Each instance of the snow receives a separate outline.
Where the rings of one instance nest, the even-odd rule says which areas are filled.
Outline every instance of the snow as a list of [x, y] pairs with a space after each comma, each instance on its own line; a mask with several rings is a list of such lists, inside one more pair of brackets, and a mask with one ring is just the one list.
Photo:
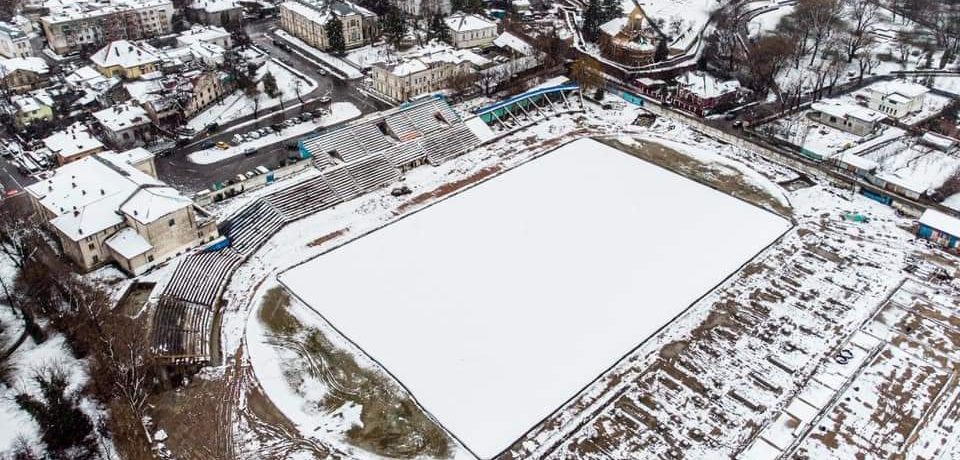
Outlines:
[[267, 135], [224, 149], [212, 148], [193, 152], [187, 158], [192, 162], [198, 164], [210, 164], [225, 160], [242, 154], [248, 149], [257, 149], [278, 143], [289, 139], [301, 137], [321, 127], [329, 126], [359, 117], [362, 113], [354, 104], [347, 102], [337, 102], [330, 105], [331, 114], [320, 118], [294, 125], [280, 132]]
[[[259, 100], [258, 115], [263, 114], [269, 109], [280, 105], [280, 99], [287, 101], [297, 101], [297, 89], [298, 81], [300, 86], [299, 91], [302, 98], [317, 88], [317, 83], [309, 77], [294, 74], [285, 66], [272, 59], [257, 70], [256, 79], [259, 83], [267, 72], [271, 72], [276, 80], [278, 89], [281, 93], [279, 97], [271, 97], [263, 91], [262, 83], [258, 84], [261, 91], [255, 96]], [[219, 102], [209, 107], [188, 122], [187, 126], [198, 131], [202, 130], [211, 123], [223, 124], [254, 113], [255, 99], [246, 95], [242, 91], [238, 90]]]
[[503, 32], [495, 39], [493, 43], [500, 48], [508, 48], [521, 55], [533, 55], [535, 51], [533, 47], [524, 40], [509, 32]]
[[110, 43], [90, 56], [90, 60], [99, 67], [107, 68], [117, 66], [127, 69], [159, 61], [159, 57], [154, 54], [149, 50], [126, 40], [118, 40]]
[[479, 138], [481, 142], [485, 142], [496, 136], [496, 135], [482, 119], [478, 117], [472, 117], [465, 120], [464, 123], [471, 131], [475, 135]]
[[762, 13], [754, 17], [748, 24], [749, 31], [751, 36], [758, 36], [766, 33], [770, 33], [776, 31], [780, 21], [784, 17], [790, 14], [794, 11], [794, 5], [789, 4], [787, 5], [781, 5], [775, 9]]
[[849, 117], [855, 118], [869, 123], [873, 123], [885, 119], [886, 115], [874, 110], [854, 104], [848, 103], [838, 99], [824, 99], [810, 105], [811, 109], [817, 111], [839, 118], [845, 119]]
[[355, 79], [362, 78], [363, 74], [359, 70], [343, 60], [315, 48], [311, 46], [302, 40], [281, 30], [276, 30], [274, 34], [290, 43], [309, 54], [307, 57], [311, 57], [320, 61], [325, 65], [333, 68], [339, 71], [348, 79]]
[[426, 410], [477, 454], [485, 458], [495, 455], [682, 310], [791, 226], [785, 220], [591, 140], [578, 140], [545, 156], [282, 274], [280, 280], [405, 384]]
[[145, 110], [135, 103], [126, 103], [107, 108], [97, 112], [93, 113], [94, 118], [106, 129], [113, 132], [119, 132], [137, 126], [151, 123]]
[[921, 216], [918, 222], [951, 235], [960, 237], [960, 219], [952, 217], [934, 209], [927, 209]]
[[92, 135], [87, 127], [78, 122], [63, 130], [57, 132], [43, 139], [44, 145], [53, 152], [59, 154], [64, 160], [69, 161], [72, 157], [103, 147], [103, 145], [97, 138]]
[[473, 14], [454, 14], [445, 18], [444, 21], [447, 27], [456, 32], [462, 32], [479, 31], [490, 28], [495, 28], [496, 24], [487, 20], [480, 16]]
[[152, 249], [152, 245], [136, 232], [133, 228], [127, 227], [119, 231], [105, 241], [108, 246], [126, 259], [131, 259]]
[[0, 59], [0, 68], [4, 75], [14, 72], [18, 70], [23, 70], [33, 72], [40, 74], [45, 74], [49, 72], [49, 69], [46, 63], [42, 58], [36, 57], [28, 57], [24, 58], [16, 58]]
[[126, 199], [120, 207], [120, 211], [141, 223], [148, 224], [186, 207], [191, 206], [192, 202], [189, 198], [184, 197], [175, 188], [162, 186], [140, 188]]

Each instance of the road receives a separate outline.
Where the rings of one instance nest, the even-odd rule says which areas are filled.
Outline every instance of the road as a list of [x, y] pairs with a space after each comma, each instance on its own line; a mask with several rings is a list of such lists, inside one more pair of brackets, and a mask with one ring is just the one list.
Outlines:
[[[359, 81], [342, 81], [330, 75], [320, 76], [317, 63], [274, 46], [275, 36], [270, 32], [279, 26], [276, 19], [248, 23], [245, 27], [252, 42], [275, 58], [318, 82], [317, 89], [300, 97], [305, 101], [302, 105], [296, 100], [284, 103], [285, 109], [282, 113], [278, 107], [273, 110], [273, 114], [251, 123], [240, 120], [223, 126], [202, 141], [228, 141], [236, 134], [280, 123], [305, 111], [312, 111], [323, 106], [317, 98], [328, 93], [333, 102], [351, 102], [365, 115], [390, 107], [381, 102], [367, 97], [358, 91]], [[194, 164], [187, 159], [188, 154], [199, 149], [201, 141], [185, 148], [179, 149], [165, 157], [157, 158], [158, 175], [163, 180], [189, 194], [211, 187], [213, 183], [225, 181], [261, 165], [270, 168], [281, 165], [292, 151], [286, 149], [283, 142], [261, 149], [257, 154], [248, 157], [240, 156], [209, 165]]]

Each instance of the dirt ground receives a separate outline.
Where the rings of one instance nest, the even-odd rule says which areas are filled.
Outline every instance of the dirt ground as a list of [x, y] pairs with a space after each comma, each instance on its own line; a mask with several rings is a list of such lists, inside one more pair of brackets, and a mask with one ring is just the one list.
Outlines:
[[634, 145], [625, 144], [615, 139], [599, 138], [598, 140], [637, 157], [720, 191], [771, 211], [788, 218], [792, 215], [791, 209], [783, 204], [764, 190], [752, 184], [737, 170], [718, 164], [708, 164], [656, 143], [639, 141]]

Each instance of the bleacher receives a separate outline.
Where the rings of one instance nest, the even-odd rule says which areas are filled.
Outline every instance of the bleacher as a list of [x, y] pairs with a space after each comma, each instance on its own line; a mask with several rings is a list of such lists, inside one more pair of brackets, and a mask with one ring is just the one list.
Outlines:
[[398, 180], [400, 176], [399, 170], [389, 161], [385, 155], [379, 153], [344, 165], [354, 180], [361, 193], [364, 193], [379, 188]]
[[480, 140], [473, 133], [469, 128], [461, 124], [447, 130], [425, 137], [422, 143], [427, 155], [427, 159], [431, 164], [435, 166], [464, 153], [479, 144]]
[[293, 221], [334, 205], [341, 201], [320, 175], [291, 187], [287, 188], [266, 196], [262, 199], [268, 202], [285, 217], [286, 222]]
[[396, 167], [401, 169], [406, 166], [418, 164], [425, 160], [427, 154], [419, 140], [414, 140], [404, 143], [398, 144], [383, 152], [384, 156]]
[[355, 197], [360, 194], [358, 187], [352, 176], [343, 163], [322, 171], [322, 176], [327, 183], [330, 189], [339, 197], [341, 201], [346, 201]]
[[211, 309], [205, 306], [170, 298], [162, 297], [158, 304], [153, 317], [153, 326], [151, 330], [151, 350], [157, 357], [174, 361], [193, 362], [204, 362], [209, 360], [209, 340], [212, 327], [213, 314]]
[[220, 233], [229, 238], [233, 249], [245, 256], [251, 254], [275, 233], [285, 222], [284, 215], [273, 207], [270, 202], [261, 199], [255, 201], [227, 220], [221, 225]]
[[167, 297], [207, 306], [213, 305], [221, 288], [226, 282], [227, 278], [234, 268], [240, 264], [244, 257], [235, 250], [230, 248], [212, 252], [198, 252], [184, 257], [173, 273], [164, 293]]
[[395, 136], [402, 142], [418, 138], [422, 135], [422, 134], [406, 116], [401, 113], [386, 117], [385, 123], [390, 131]]

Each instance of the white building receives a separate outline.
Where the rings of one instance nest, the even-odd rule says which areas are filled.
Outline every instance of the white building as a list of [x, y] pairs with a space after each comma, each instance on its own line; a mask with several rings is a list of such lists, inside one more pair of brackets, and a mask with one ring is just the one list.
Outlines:
[[0, 56], [7, 58], [24, 58], [33, 56], [33, 51], [30, 42], [30, 38], [25, 32], [15, 25], [4, 22], [0, 22]]
[[428, 17], [438, 13], [442, 15], [449, 15], [452, 11], [450, 0], [395, 0], [394, 2], [397, 7], [408, 15], [418, 17]]
[[445, 18], [444, 22], [450, 31], [451, 44], [458, 48], [469, 48], [488, 45], [497, 37], [497, 24], [478, 15], [458, 13]]
[[143, 145], [152, 138], [152, 123], [145, 109], [132, 101], [124, 104], [115, 105], [94, 113], [93, 115], [101, 127], [108, 143], [117, 148], [130, 148]]
[[236, 0], [194, 0], [187, 8], [187, 14], [190, 19], [205, 24], [223, 27], [231, 25], [239, 25], [242, 15], [242, 8]]
[[826, 125], [861, 136], [867, 135], [875, 130], [879, 122], [886, 118], [884, 114], [871, 109], [833, 99], [824, 99], [811, 105], [810, 117]]
[[52, 177], [25, 188], [35, 208], [59, 239], [64, 252], [83, 270], [89, 270], [113, 261], [128, 273], [137, 274], [190, 248], [218, 237], [215, 220], [177, 191], [156, 179], [153, 155], [142, 148], [120, 153], [106, 152], [87, 157], [56, 169]]
[[343, 35], [346, 48], [353, 48], [369, 43], [373, 36], [377, 16], [368, 10], [352, 3], [336, 0], [328, 2], [303, 0], [301, 1], [287, 1], [281, 4], [279, 8], [281, 26], [283, 30], [299, 38], [311, 46], [323, 50], [328, 50], [330, 47], [326, 32], [326, 24], [336, 15], [343, 24]]
[[372, 66], [372, 76], [375, 90], [383, 95], [396, 101], [404, 101], [424, 94], [448, 89], [449, 79], [459, 73], [473, 73], [491, 65], [491, 61], [468, 50], [453, 49], [447, 46], [438, 46], [403, 55], [398, 61], [389, 63], [377, 63]]
[[181, 33], [177, 38], [177, 46], [184, 47], [197, 43], [204, 43], [216, 45], [224, 49], [228, 49], [232, 48], [232, 43], [231, 34], [221, 27], [215, 26], [195, 26], [190, 29]]
[[867, 96], [867, 107], [879, 111], [892, 118], [899, 119], [911, 113], [919, 112], [923, 108], [924, 96], [930, 89], [918, 84], [900, 80], [882, 81], [870, 85], [863, 90]]
[[50, 150], [52, 154], [56, 156], [58, 164], [62, 165], [79, 160], [104, 150], [104, 145], [95, 137], [92, 134], [88, 128], [78, 122], [63, 130], [57, 132], [46, 138], [42, 141], [45, 147]]
[[174, 8], [171, 0], [111, 0], [107, 1], [78, 1], [50, 7], [50, 14], [39, 18], [49, 46], [54, 52], [62, 54], [78, 51], [86, 47], [100, 46], [111, 41], [127, 39], [132, 40], [150, 38], [171, 33]]

